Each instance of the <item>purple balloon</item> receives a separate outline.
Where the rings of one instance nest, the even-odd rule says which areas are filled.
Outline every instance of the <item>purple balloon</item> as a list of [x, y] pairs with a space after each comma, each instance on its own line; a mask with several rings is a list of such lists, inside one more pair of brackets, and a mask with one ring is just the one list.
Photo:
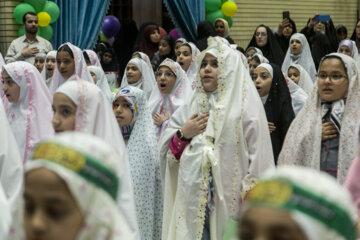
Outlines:
[[171, 30], [169, 34], [170, 35], [176, 40], [180, 38], [181, 36], [180, 31], [177, 29], [175, 28]]
[[118, 19], [114, 16], [113, 16], [109, 15], [111, 16], [106, 16], [103, 23], [102, 27], [102, 31], [107, 38], [109, 38], [113, 37], [119, 32], [120, 28], [120, 23]]

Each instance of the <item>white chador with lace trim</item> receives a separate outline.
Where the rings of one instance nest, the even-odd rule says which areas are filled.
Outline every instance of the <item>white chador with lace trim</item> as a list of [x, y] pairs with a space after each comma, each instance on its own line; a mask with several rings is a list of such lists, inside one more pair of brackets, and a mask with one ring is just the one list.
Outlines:
[[[217, 57], [218, 63], [218, 89], [211, 93], [205, 93], [199, 75], [197, 75], [197, 87], [191, 99], [177, 110], [172, 117], [168, 126], [161, 139], [161, 170], [164, 186], [163, 240], [201, 240], [204, 225], [206, 206], [208, 196], [210, 169], [214, 186], [216, 190], [213, 197], [214, 203], [214, 209], [210, 213], [210, 229], [211, 239], [221, 239], [226, 226], [230, 218], [237, 215], [241, 204], [241, 193], [250, 189], [261, 173], [267, 169], [275, 167], [271, 146], [271, 142], [264, 109], [249, 75], [242, 63], [240, 56], [228, 46], [215, 38], [209, 38], [208, 47], [197, 59], [198, 67], [207, 53]], [[169, 143], [176, 132], [193, 114], [209, 112], [210, 115], [205, 132], [194, 137], [184, 150], [179, 161], [177, 161], [169, 148]]]

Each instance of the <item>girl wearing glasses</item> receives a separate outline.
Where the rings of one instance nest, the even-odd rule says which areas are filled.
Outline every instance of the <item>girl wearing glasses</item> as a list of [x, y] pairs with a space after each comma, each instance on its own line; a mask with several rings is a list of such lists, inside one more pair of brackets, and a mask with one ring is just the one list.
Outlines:
[[284, 54], [281, 49], [277, 41], [270, 28], [264, 25], [259, 25], [256, 29], [254, 33], [254, 35], [249, 44], [247, 48], [254, 47], [259, 48], [262, 52], [264, 57], [265, 57], [271, 62], [269, 63], [274, 63], [278, 65], [279, 66], [281, 66], [284, 58]]
[[353, 146], [354, 132], [356, 125], [356, 119], [360, 119], [360, 111], [358, 105], [358, 100], [360, 96], [359, 76], [356, 65], [353, 59], [343, 54], [336, 53], [332, 53], [323, 58], [320, 64], [317, 82], [307, 101], [297, 117], [292, 124], [289, 130], [279, 157], [279, 164], [295, 164], [313, 168], [327, 172], [331, 175], [338, 178], [339, 182], [343, 182], [351, 161], [355, 158], [356, 154]]
[[190, 98], [193, 92], [189, 81], [185, 72], [178, 63], [170, 59], [165, 59], [159, 66], [156, 72], [157, 87], [155, 87], [150, 97], [149, 102], [150, 110], [152, 114], [155, 124], [158, 128], [158, 138], [167, 126], [168, 121], [173, 113]]

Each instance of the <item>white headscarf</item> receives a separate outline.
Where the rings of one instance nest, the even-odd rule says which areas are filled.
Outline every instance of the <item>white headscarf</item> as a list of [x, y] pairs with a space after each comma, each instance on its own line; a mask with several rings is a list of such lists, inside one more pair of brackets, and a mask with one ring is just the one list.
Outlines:
[[298, 85], [294, 82], [284, 73], [284, 77], [286, 80], [289, 88], [292, 101], [293, 111], [294, 109], [295, 116], [297, 116], [300, 111], [303, 107], [308, 97], [307, 93]]
[[[49, 90], [51, 86], [50, 86], [52, 78], [52, 76], [47, 76], [46, 71], [47, 73], [46, 68], [46, 61], [48, 57], [52, 57], [56, 59], [56, 57], [57, 51], [55, 50], [51, 50], [53, 51], [48, 52], [45, 59], [45, 64], [43, 69], [41, 73], [42, 78], [45, 80], [47, 87], [48, 85]], [[55, 67], [54, 72], [57, 67], [56, 61], [55, 63]]]
[[[291, 63], [288, 69], [292, 68], [291, 67], [295, 68], [299, 71], [300, 75], [300, 79], [297, 85], [303, 89], [306, 93], [308, 95], [310, 95], [312, 91], [313, 87], [313, 81], [308, 73], [301, 65], [293, 63]], [[288, 70], [284, 73], [288, 74]]]
[[[2, 186], [0, 186], [0, 206], [1, 210], [0, 227], [0, 238], [3, 239], [8, 239], [9, 232], [12, 222], [11, 207], [9, 203], [7, 198], [6, 198], [4, 190]], [[20, 197], [22, 196], [17, 196]]]
[[183, 46], [187, 46], [190, 48], [192, 56], [192, 59], [189, 67], [187, 71], [186, 70], [187, 77], [191, 84], [193, 90], [194, 88], [195, 90], [196, 75], [198, 71], [198, 67], [196, 64], [196, 58], [200, 52], [200, 51], [196, 46], [196, 45], [191, 42], [186, 42], [181, 45]]
[[140, 57], [148, 66], [151, 71], [152, 74], [154, 79], [155, 79], [155, 83], [156, 81], [155, 75], [151, 64], [151, 61], [147, 54], [146, 54], [142, 52], [136, 51], [138, 52], [134, 52], [133, 55], [133, 56], [137, 54], [141, 56]]
[[20, 88], [20, 95], [18, 101], [12, 104], [5, 99], [7, 106], [8, 104], [7, 115], [9, 123], [19, 148], [21, 157], [24, 165], [30, 156], [33, 148], [42, 138], [52, 136], [54, 132], [51, 121], [53, 116], [52, 105], [52, 99], [48, 89], [39, 72], [32, 64], [21, 61], [17, 61], [3, 66], [2, 69], [6, 71], [12, 79]]
[[281, 166], [274, 170], [265, 173], [262, 179], [249, 195], [245, 211], [250, 208], [257, 206], [270, 208], [288, 212], [290, 216], [299, 226], [308, 240], [335, 240], [356, 239], [356, 209], [351, 200], [350, 194], [332, 177], [325, 173], [311, 169], [298, 166]]
[[217, 18], [215, 21], [215, 24], [213, 25], [216, 25], [216, 22], [221, 21], [224, 25], [225, 32], [224, 34], [224, 38], [228, 37], [230, 32], [229, 25], [227, 21], [225, 19], [221, 18]]
[[[0, 100], [0, 123], [1, 129], [0, 140], [0, 179], [1, 185], [6, 197], [9, 201], [12, 210], [16, 209], [18, 200], [22, 198], [23, 174], [23, 167], [22, 160], [16, 141], [9, 125], [3, 105]], [[0, 196], [0, 206], [2, 201], [2, 196], [3, 194], [1, 189]], [[0, 238], [2, 231], [0, 226]], [[2, 210], [6, 210], [3, 207]]]
[[3, 57], [1, 53], [0, 54], [0, 67], [1, 69], [4, 64], [5, 66], [5, 62]]
[[261, 55], [262, 57], [263, 55], [263, 53], [259, 48], [251, 46], [251, 47], [248, 48], [246, 52], [247, 55], [247, 52], [251, 50], [255, 50], [257, 54]]
[[[289, 128], [278, 160], [278, 164], [283, 165], [300, 165], [309, 167], [320, 170], [321, 139], [322, 129], [322, 109], [324, 105], [321, 104], [321, 99], [318, 93], [318, 86], [316, 83], [303, 108], [294, 120]], [[326, 56], [334, 56], [340, 58], [344, 64], [347, 72], [349, 83], [346, 100], [342, 116], [338, 153], [338, 180], [342, 183], [352, 160], [355, 158], [356, 154], [353, 144], [354, 136], [354, 130], [357, 124], [356, 120], [360, 118], [360, 109], [358, 105], [358, 100], [360, 96], [359, 74], [355, 62], [351, 57], [338, 53], [333, 53]]]
[[296, 33], [291, 36], [290, 41], [290, 42], [295, 39], [300, 41], [302, 46], [301, 48], [301, 52], [299, 54], [295, 55], [291, 53], [291, 47], [290, 45], [288, 49], [285, 58], [283, 62], [282, 69], [283, 72], [287, 72], [288, 69], [291, 63], [295, 63], [300, 65], [307, 71], [311, 78], [314, 83], [316, 79], [316, 70], [314, 62], [312, 56], [310, 47], [306, 38], [302, 33]]
[[102, 68], [101, 65], [101, 64], [97, 55], [93, 50], [85, 49], [84, 51], [86, 52], [89, 57], [91, 65], [94, 66], [96, 66]]
[[[84, 133], [65, 132], [43, 141], [39, 144], [34, 152], [33, 159], [29, 161], [26, 167], [26, 172], [41, 168], [45, 168], [57, 174], [66, 184], [70, 192], [80, 209], [84, 218], [84, 226], [78, 232], [76, 239], [80, 240], [93, 239], [107, 239], [111, 240], [120, 239], [129, 239], [133, 240], [137, 239], [135, 234], [131, 229], [127, 218], [119, 210], [117, 206], [117, 202], [125, 192], [124, 190], [116, 191], [119, 189], [116, 185], [122, 185], [122, 179], [117, 178], [115, 170], [120, 157], [113, 148], [101, 139]], [[64, 159], [73, 162], [80, 161], [84, 167], [72, 168], [67, 165], [70, 162], [63, 163]], [[90, 171], [78, 173], [85, 168], [92, 170]], [[106, 179], [103, 183], [100, 179]], [[68, 157], [73, 155], [74, 159]], [[73, 153], [68, 156], [66, 153]], [[65, 153], [68, 158], [64, 158]], [[96, 178], [95, 181], [89, 179]], [[102, 178], [95, 177], [100, 175]]]
[[112, 100], [112, 96], [113, 96], [108, 83], [104, 72], [102, 68], [97, 66], [89, 66], [88, 69], [89, 71], [94, 73], [96, 75], [97, 79], [96, 86], [98, 86], [101, 90], [102, 92], [109, 101], [111, 104]]
[[273, 78], [273, 70], [272, 66], [268, 63], [260, 63], [262, 64], [258, 65], [256, 69], [261, 67], [266, 69], [268, 71], [272, 78]]
[[133, 190], [130, 175], [130, 168], [125, 144], [110, 104], [99, 88], [95, 85], [80, 79], [76, 76], [72, 76], [77, 79], [71, 79], [57, 89], [56, 93], [62, 93], [68, 96], [77, 106], [76, 112], [75, 131], [78, 132], [88, 133], [101, 138], [116, 149], [120, 157], [118, 161], [117, 169], [118, 175], [122, 182], [121, 186], [121, 190], [123, 193], [118, 201], [120, 209], [127, 219], [130, 225], [132, 231], [138, 232], [138, 228], [136, 220]]
[[[86, 63], [82, 53], [81, 49], [74, 45], [68, 42], [69, 43], [62, 44], [59, 48], [59, 49], [65, 45], [69, 46], [74, 56], [75, 66], [75, 70], [74, 75], [76, 75], [81, 79], [82, 79], [91, 83], [93, 83], [93, 80], [89, 71], [88, 71]], [[59, 86], [60, 86], [68, 80], [69, 79], [64, 79], [57, 68], [56, 68], [53, 75], [51, 84], [51, 88], [50, 92], [53, 94]]]
[[[249, 74], [246, 70], [239, 55], [227, 45], [217, 38], [209, 37], [208, 42], [208, 48], [198, 56], [197, 61], [199, 66], [207, 53], [217, 57], [218, 63], [218, 89], [208, 94], [203, 88], [199, 74], [197, 76], [197, 85], [195, 93], [172, 115], [169, 125], [160, 139], [161, 172], [164, 185], [164, 205], [163, 240], [201, 239], [205, 217], [205, 207], [208, 201], [210, 167], [215, 190], [212, 200], [215, 206], [210, 215], [210, 225], [211, 239], [221, 239], [227, 223], [231, 216], [237, 215], [241, 204], [241, 195], [252, 188], [256, 179], [265, 169], [274, 167], [274, 161], [271, 146], [271, 142], [265, 112]], [[209, 118], [205, 132], [194, 137], [184, 150], [178, 162], [169, 148], [169, 143], [176, 133], [193, 114], [210, 112]]]
[[141, 239], [161, 239], [162, 213], [162, 204], [163, 206], [160, 174], [159, 155], [156, 138], [156, 131], [150, 111], [148, 106], [146, 97], [143, 91], [134, 87], [129, 86], [120, 89], [115, 98], [124, 97], [132, 105], [131, 109], [134, 109], [133, 114], [133, 119], [136, 118], [127, 146], [129, 157], [130, 167], [133, 183], [138, 222], [141, 234]]
[[[121, 84], [121, 88], [128, 86], [128, 85], [136, 87], [144, 91], [146, 95], [146, 96], [148, 100], [150, 96], [152, 91], [155, 86], [155, 84], [153, 84], [157, 81], [154, 79], [154, 74], [151, 68], [150, 70], [148, 66], [145, 62], [145, 61], [140, 58], [132, 58], [128, 63], [125, 69], [125, 70]], [[126, 75], [126, 71], [127, 67], [129, 64], [133, 64], [137, 66], [137, 67], [141, 73], [141, 76], [139, 80], [135, 83], [128, 83], [128, 81]]]
[[[149, 105], [152, 116], [156, 113], [161, 113], [164, 109], [168, 113], [169, 117], [181, 106], [190, 99], [193, 93], [190, 83], [185, 72], [178, 63], [172, 60], [167, 58], [159, 65], [158, 70], [161, 66], [165, 66], [171, 69], [171, 70], [176, 76], [176, 81], [174, 86], [172, 90], [169, 94], [161, 94], [159, 88], [157, 87], [154, 88], [151, 95], [149, 99]], [[158, 136], [160, 136], [162, 131], [165, 129], [159, 128]]]
[[358, 49], [355, 42], [354, 41], [345, 39], [339, 43], [338, 50], [337, 52], [339, 52], [341, 46], [347, 46], [349, 49], [351, 53], [351, 56], [355, 61], [357, 65], [358, 69], [360, 69], [360, 58], [358, 53]]
[[262, 55], [258, 53], [255, 53], [252, 57], [253, 58], [251, 59], [258, 58], [259, 62], [262, 63], [269, 63], [269, 60], [265, 57]]

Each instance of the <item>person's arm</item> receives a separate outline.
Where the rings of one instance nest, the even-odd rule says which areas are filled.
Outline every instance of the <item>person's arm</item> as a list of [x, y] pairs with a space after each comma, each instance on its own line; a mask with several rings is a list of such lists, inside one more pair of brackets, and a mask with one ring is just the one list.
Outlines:
[[14, 41], [10, 44], [10, 45], [8, 49], [7, 53], [5, 57], [5, 62], [6, 64], [17, 61], [24, 60], [24, 58], [22, 56], [21, 51], [19, 51], [17, 52]]
[[178, 132], [181, 130], [178, 130], [177, 134], [174, 135], [170, 142], [170, 143], [169, 147], [172, 152], [174, 155], [176, 159], [176, 160], [180, 160], [182, 154], [186, 146], [190, 143], [191, 139], [187, 141], [185, 140], [181, 140], [178, 136]]

